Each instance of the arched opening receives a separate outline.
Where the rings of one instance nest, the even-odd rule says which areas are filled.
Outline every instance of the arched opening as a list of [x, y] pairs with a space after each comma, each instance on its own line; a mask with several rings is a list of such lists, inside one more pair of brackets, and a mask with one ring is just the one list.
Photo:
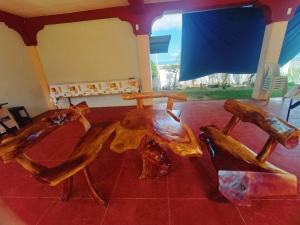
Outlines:
[[154, 45], [151, 45], [151, 56], [152, 78], [153, 89], [157, 91], [160, 90], [170, 90], [179, 88], [179, 84], [178, 80], [179, 76], [180, 59], [181, 43], [182, 15], [180, 14], [167, 14], [156, 20], [153, 24], [152, 29], [151, 40], [157, 39], [160, 43], [156, 49]]
[[[153, 81], [154, 90], [179, 90], [187, 93], [192, 99], [226, 99], [230, 98], [245, 99], [250, 99], [252, 96], [256, 75], [256, 71], [251, 73], [223, 72], [213, 72], [200, 78], [195, 78], [180, 82], [178, 80], [180, 71], [182, 40], [182, 17], [185, 14], [168, 14], [158, 19], [153, 23], [152, 32], [152, 37], [170, 35], [171, 37], [169, 48], [167, 53], [163, 53], [151, 54]], [[296, 56], [293, 60], [281, 69], [280, 75], [287, 77], [288, 83], [288, 89], [293, 88], [300, 79], [298, 69], [300, 62], [300, 57]], [[272, 92], [272, 97], [282, 97], [282, 90]], [[262, 28], [260, 45], [262, 43], [265, 23]], [[257, 61], [256, 66], [258, 65], [258, 61], [261, 49], [257, 51], [256, 57]], [[242, 7], [248, 10], [252, 8], [252, 6]], [[261, 17], [263, 21], [263, 13], [260, 11]], [[217, 12], [221, 10], [213, 10], [212, 12]], [[189, 13], [193, 15], [198, 13]], [[255, 27], [256, 23], [251, 26]]]

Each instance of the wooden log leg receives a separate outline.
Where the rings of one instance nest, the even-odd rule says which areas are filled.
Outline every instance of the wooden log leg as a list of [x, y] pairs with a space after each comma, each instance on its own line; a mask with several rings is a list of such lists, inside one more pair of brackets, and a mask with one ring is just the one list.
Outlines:
[[92, 180], [89, 169], [86, 166], [83, 170], [84, 175], [86, 183], [88, 187], [88, 190], [89, 194], [96, 203], [105, 207], [107, 206], [107, 201], [103, 199], [96, 189]]
[[262, 150], [256, 157], [257, 160], [261, 162], [263, 162], [267, 161], [275, 149], [277, 145], [277, 141], [271, 136], [270, 136], [264, 146]]
[[142, 142], [140, 146], [140, 151], [142, 156], [143, 166], [142, 172], [139, 178], [142, 179], [152, 178], [156, 178], [164, 176], [168, 174], [171, 168], [171, 163], [167, 155], [167, 154], [166, 150], [152, 140], [146, 137]]
[[69, 178], [63, 183], [63, 191], [61, 197], [61, 201], [68, 201], [70, 199], [73, 185], [73, 176]]
[[224, 129], [223, 132], [225, 135], [229, 135], [232, 129], [237, 125], [240, 120], [237, 116], [232, 116], [232, 117]]

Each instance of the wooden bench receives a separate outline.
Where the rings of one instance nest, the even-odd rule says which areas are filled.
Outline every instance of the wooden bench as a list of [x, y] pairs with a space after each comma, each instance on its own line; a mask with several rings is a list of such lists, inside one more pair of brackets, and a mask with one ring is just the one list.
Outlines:
[[[217, 167], [222, 164], [224, 168], [217, 168], [219, 171], [219, 190], [230, 200], [239, 204], [249, 204], [250, 197], [257, 197], [275, 195], [293, 195], [297, 194], [297, 177], [290, 173], [272, 164], [268, 160], [278, 143], [289, 149], [295, 148], [298, 144], [300, 133], [298, 129], [279, 118], [257, 106], [247, 103], [241, 102], [234, 100], [227, 100], [224, 105], [225, 110], [233, 114], [233, 116], [222, 131], [214, 126], [202, 127], [200, 136], [206, 143], [209, 150], [210, 150], [213, 161], [221, 154], [225, 153], [249, 165], [255, 171], [231, 171], [231, 162], [227, 159], [226, 163], [215, 163]], [[230, 136], [232, 130], [240, 121], [249, 122], [256, 125], [267, 133], [269, 136], [266, 142], [258, 154]]]
[[[106, 200], [97, 192], [93, 183], [88, 167], [89, 164], [94, 161], [108, 138], [113, 132], [118, 123], [91, 125], [84, 115], [89, 111], [87, 104], [84, 102], [65, 110], [61, 110], [33, 125], [21, 131], [15, 136], [11, 135], [1, 140], [0, 145], [0, 159], [5, 163], [15, 160], [26, 170], [31, 174], [39, 181], [54, 187], [64, 181], [62, 200], [68, 200], [72, 189], [72, 184], [73, 176], [80, 171], [83, 171], [88, 190], [91, 196], [98, 204], [105, 205], [107, 204]], [[84, 127], [86, 132], [77, 144], [73, 152], [67, 160], [60, 164], [51, 168], [40, 164], [31, 159], [26, 153], [29, 148], [37, 143], [58, 128], [70, 121], [73, 121], [78, 119]]]

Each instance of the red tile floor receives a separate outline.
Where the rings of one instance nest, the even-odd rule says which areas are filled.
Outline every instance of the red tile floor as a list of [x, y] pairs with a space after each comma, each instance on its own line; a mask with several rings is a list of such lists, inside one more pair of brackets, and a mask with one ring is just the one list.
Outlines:
[[[59, 197], [61, 186], [49, 187], [40, 183], [30, 176], [17, 163], [0, 164], [0, 205], [10, 211], [6, 216], [12, 219], [13, 215], [24, 224], [33, 225], [152, 225], [295, 225], [300, 225], [300, 200], [299, 196], [269, 198], [253, 200], [251, 207], [237, 207], [223, 200], [214, 198], [216, 185], [216, 174], [206, 151], [203, 158], [197, 159], [183, 158], [170, 154], [173, 164], [172, 171], [167, 177], [151, 180], [137, 180], [141, 169], [141, 162], [137, 153], [133, 151], [122, 155], [110, 152], [107, 145], [91, 166], [91, 171], [95, 181], [96, 185], [109, 200], [109, 204], [107, 208], [98, 207], [85, 192], [85, 187], [80, 174], [76, 175], [73, 194], [71, 200], [67, 202], [60, 202]], [[72, 150], [83, 131], [78, 123], [73, 123], [57, 130], [29, 151], [30, 156], [47, 165], [55, 165], [65, 158]], [[223, 110], [223, 101], [192, 101], [185, 103], [178, 103], [175, 107], [182, 110], [182, 120], [190, 126], [198, 136], [199, 126], [214, 124], [223, 127], [231, 115]], [[253, 149], [260, 149], [267, 137], [264, 132], [251, 124], [239, 124], [232, 134]], [[280, 167], [300, 176], [300, 147], [295, 150], [287, 151], [279, 146], [270, 160]], [[118, 107], [116, 108], [97, 108], [92, 110], [88, 117], [92, 121], [120, 120], [131, 107]], [[285, 119], [288, 101], [282, 106], [280, 100], [273, 99], [267, 108], [279, 116]], [[293, 125], [300, 126], [300, 110], [294, 110], [291, 114], [290, 121]], [[0, 213], [0, 224], [7, 225], [7, 223], [1, 223], [5, 215]]]

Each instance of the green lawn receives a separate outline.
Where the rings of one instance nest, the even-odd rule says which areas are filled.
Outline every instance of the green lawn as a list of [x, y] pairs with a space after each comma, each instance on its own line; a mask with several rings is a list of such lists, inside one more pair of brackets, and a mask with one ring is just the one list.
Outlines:
[[[249, 87], [232, 87], [224, 89], [220, 88], [188, 88], [181, 90], [183, 92], [187, 94], [190, 99], [200, 99], [204, 100], [215, 99], [215, 100], [220, 99], [218, 100], [227, 99], [250, 99], [252, 94], [253, 88]], [[281, 91], [275, 91], [272, 93], [272, 97], [281, 97]], [[293, 83], [289, 83], [288, 85], [288, 89], [290, 89], [296, 85]]]

